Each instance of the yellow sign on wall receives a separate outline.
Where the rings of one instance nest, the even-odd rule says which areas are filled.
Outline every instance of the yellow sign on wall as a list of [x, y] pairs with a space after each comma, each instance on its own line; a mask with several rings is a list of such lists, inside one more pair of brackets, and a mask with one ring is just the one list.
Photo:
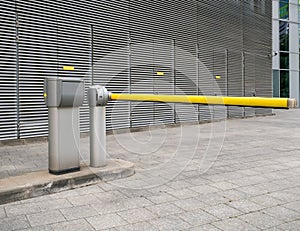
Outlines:
[[63, 70], [67, 70], [71, 71], [75, 70], [75, 67], [73, 66], [63, 66]]

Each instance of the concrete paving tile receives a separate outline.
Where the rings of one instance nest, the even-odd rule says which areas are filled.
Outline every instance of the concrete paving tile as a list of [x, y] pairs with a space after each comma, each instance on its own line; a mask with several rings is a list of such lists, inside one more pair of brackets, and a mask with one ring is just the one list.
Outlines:
[[145, 221], [153, 219], [157, 217], [157, 215], [151, 212], [145, 208], [136, 208], [138, 209], [134, 209], [123, 211], [118, 212], [116, 213], [129, 223], [136, 223]]
[[177, 198], [167, 193], [161, 193], [158, 195], [147, 197], [146, 197], [147, 199], [155, 204], [159, 204], [169, 202], [178, 200]]
[[277, 226], [283, 224], [284, 222], [273, 217], [267, 214], [260, 212], [253, 212], [255, 213], [251, 213], [240, 216], [238, 218], [245, 221], [250, 224], [261, 229], [265, 229]]
[[123, 199], [128, 198], [125, 194], [117, 190], [115, 190], [113, 191], [97, 193], [95, 194], [94, 192], [94, 196], [96, 196], [98, 200], [97, 201], [105, 202], [119, 200]]
[[150, 201], [144, 198], [130, 198], [122, 200], [122, 204], [125, 209], [129, 209], [140, 208], [152, 205], [154, 204]]
[[[196, 176], [192, 177], [192, 176], [185, 179], [185, 180], [194, 186], [206, 185], [212, 183], [212, 182], [199, 176]], [[198, 174], [199, 175], [199, 171], [198, 172], [197, 170]]]
[[291, 193], [284, 192], [280, 191], [276, 192], [273, 192], [269, 194], [270, 196], [280, 200], [284, 201], [288, 203], [291, 202], [300, 200], [299, 195]]
[[249, 200], [255, 202], [255, 203], [264, 207], [271, 207], [283, 204], [284, 202], [273, 197], [269, 196], [269, 194], [264, 194], [266, 195], [261, 195], [253, 197], [250, 197]]
[[166, 185], [160, 185], [162, 186], [150, 187], [152, 188], [147, 188], [147, 190], [155, 195], [158, 194], [165, 192], [172, 191], [173, 189]]
[[214, 193], [215, 192], [219, 191], [221, 190], [214, 187], [212, 187], [208, 185], [201, 185], [199, 186], [192, 187], [188, 188], [200, 194]]
[[140, 208], [152, 205], [154, 204], [148, 200], [144, 198], [126, 198], [128, 199], [123, 199], [115, 201], [107, 202], [98, 202], [91, 205], [99, 214], [105, 214], [110, 213], [127, 210], [128, 209]]
[[177, 181], [172, 181], [167, 184], [167, 186], [168, 186], [174, 189], [182, 189], [187, 188], [193, 186], [192, 184], [185, 180], [179, 180]]
[[203, 202], [209, 206], [217, 205], [219, 204], [228, 203], [230, 200], [224, 196], [217, 193], [211, 193], [207, 194], [202, 194], [197, 197], [197, 199]]
[[75, 206], [91, 204], [95, 204], [95, 203], [99, 202], [99, 200], [95, 195], [91, 194], [86, 194], [88, 195], [83, 195], [71, 197], [67, 198], [70, 203]]
[[151, 231], [157, 231], [157, 227], [156, 229], [153, 225], [151, 225], [147, 222], [142, 222], [138, 223], [132, 224], [127, 225], [114, 228], [114, 231], [140, 231], [144, 230]]
[[79, 196], [76, 190], [72, 189], [74, 190], [70, 190], [57, 193], [49, 195], [52, 199], [56, 199], [67, 198], [65, 199], [69, 198]]
[[300, 229], [300, 220], [295, 220], [297, 221], [288, 222], [278, 226], [277, 227], [282, 230], [287, 231], [287, 230], [290, 231], [299, 231]]
[[233, 184], [229, 182], [223, 181], [219, 182], [210, 184], [210, 186], [223, 190], [227, 190], [232, 189], [239, 187], [238, 185]]
[[98, 184], [97, 185], [93, 185], [85, 187], [83, 187], [75, 189], [78, 195], [82, 195], [91, 194], [91, 193], [96, 194], [104, 192], [105, 191], [101, 188], [100, 188]]
[[280, 229], [277, 225], [276, 227], [272, 227], [267, 229], [264, 229], [264, 231], [282, 231], [282, 229]]
[[98, 213], [99, 214], [103, 214], [114, 213], [114, 212], [126, 210], [126, 209], [123, 205], [122, 201], [120, 200], [116, 201], [106, 202], [98, 202], [91, 205]]
[[[147, 197], [155, 195], [155, 194], [146, 189], [123, 189], [123, 188], [119, 190], [123, 196], [127, 198], [142, 197]], [[99, 199], [101, 199], [100, 197]]]
[[203, 202], [194, 198], [188, 198], [190, 199], [177, 200], [179, 201], [172, 202], [172, 203], [181, 208], [185, 210], [186, 211], [190, 211], [199, 209], [203, 208], [208, 205]]
[[156, 214], [161, 217], [171, 215], [180, 213], [184, 212], [184, 210], [175, 205], [171, 203], [164, 203], [166, 204], [162, 204], [150, 206], [146, 207], [146, 210], [147, 209], [153, 213]]
[[154, 226], [156, 230], [174, 230], [174, 231], [187, 229], [191, 227], [189, 224], [181, 219], [174, 215], [172, 215], [168, 216], [162, 217], [148, 221], [150, 224]]
[[86, 219], [91, 226], [95, 229], [98, 230], [114, 228], [115, 227], [127, 225], [128, 223], [118, 215], [114, 213], [110, 214], [102, 215], [86, 218]]
[[236, 200], [238, 201], [233, 201], [229, 203], [228, 204], [228, 205], [245, 213], [247, 213], [257, 211], [265, 208], [265, 207], [253, 202], [249, 200]]
[[240, 191], [236, 189], [230, 189], [232, 190], [227, 190], [218, 192], [217, 194], [225, 197], [232, 201], [237, 200], [245, 199], [249, 197], [249, 195], [248, 195], [244, 192]]
[[297, 212], [300, 213], [300, 200], [298, 201], [296, 201], [281, 205], [284, 207]]
[[63, 215], [58, 211], [52, 211], [48, 212], [42, 212], [35, 214], [31, 214], [27, 215], [27, 217], [32, 227], [37, 226], [45, 225], [60, 222], [65, 221], [65, 219]]
[[300, 215], [299, 213], [281, 206], [278, 206], [274, 207], [268, 208], [264, 210], [263, 211], [263, 212], [272, 216], [280, 220], [282, 220], [286, 222], [295, 220], [300, 219]]
[[66, 208], [60, 209], [61, 212], [67, 220], [71, 220], [88, 217], [98, 215], [97, 211], [92, 207], [89, 205], [85, 205], [83, 206], [79, 206], [68, 208]]
[[0, 230], [10, 230], [25, 229], [30, 227], [30, 223], [29, 225], [28, 221], [25, 216], [17, 216], [13, 217], [10, 217], [1, 219], [0, 226]]
[[67, 199], [61, 198], [63, 199], [51, 200], [50, 200], [38, 202], [38, 206], [40, 207], [41, 211], [46, 211], [59, 209], [63, 208], [72, 207], [72, 205]]
[[220, 230], [227, 231], [239, 231], [243, 230], [252, 231], [260, 230], [260, 229], [247, 223], [246, 222], [241, 220], [237, 218], [229, 218], [231, 219], [227, 219], [218, 221], [212, 223], [212, 225], [220, 229]]
[[198, 193], [187, 188], [185, 189], [181, 189], [169, 191], [167, 193], [177, 198], [178, 199], [185, 199], [194, 197], [198, 196]]
[[204, 224], [208, 224], [218, 220], [218, 218], [202, 210], [196, 210], [192, 211], [178, 214], [175, 216], [177, 216], [183, 220], [188, 223], [192, 226], [199, 226]]
[[68, 221], [52, 224], [51, 227], [53, 230], [60, 231], [71, 231], [78, 230], [93, 231], [94, 229], [86, 220], [82, 219], [77, 219], [79, 220]]
[[5, 211], [4, 207], [0, 207], [0, 219], [3, 218], [5, 218], [7, 216]]
[[263, 189], [257, 185], [250, 185], [248, 186], [240, 187], [235, 190], [237, 190], [245, 193], [249, 196], [255, 196], [264, 194], [268, 193], [268, 190], [264, 189]]
[[209, 207], [205, 207], [204, 210], [205, 211], [210, 214], [218, 218], [223, 219], [228, 218], [235, 217], [239, 215], [244, 214], [242, 212], [225, 204], [220, 204], [218, 205], [217, 205]]
[[102, 182], [98, 184], [99, 187], [105, 191], [111, 191], [116, 190], [121, 188], [117, 185], [113, 183], [113, 181], [111, 182]]
[[189, 231], [201, 231], [199, 230], [204, 231], [220, 231], [220, 229], [212, 225], [208, 224], [204, 225], [193, 227], [186, 230]]
[[25, 214], [36, 213], [40, 212], [41, 210], [38, 204], [36, 203], [28, 203], [24, 204], [8, 205], [5, 208], [7, 216], [10, 217], [21, 215]]
[[54, 231], [54, 229], [49, 225], [45, 225], [41, 226], [38, 226], [25, 229], [21, 229], [24, 231], [24, 230], [29, 231]]

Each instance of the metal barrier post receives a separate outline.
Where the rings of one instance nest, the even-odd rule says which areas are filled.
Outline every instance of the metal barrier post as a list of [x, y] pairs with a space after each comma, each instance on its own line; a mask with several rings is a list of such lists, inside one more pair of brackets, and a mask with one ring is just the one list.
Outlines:
[[47, 78], [45, 81], [45, 93], [44, 91], [45, 102], [48, 108], [48, 121], [49, 119], [48, 128], [48, 144], [49, 166], [49, 172], [53, 174], [61, 174], [80, 170], [79, 155], [80, 152], [79, 147], [80, 140], [79, 119], [79, 106], [82, 105], [84, 97], [84, 83], [82, 79], [74, 78]]
[[109, 98], [109, 94], [105, 88], [99, 85], [95, 85], [90, 87], [88, 91], [88, 98], [90, 114], [90, 166], [95, 167], [101, 167], [106, 165], [106, 109], [105, 107], [107, 103]]

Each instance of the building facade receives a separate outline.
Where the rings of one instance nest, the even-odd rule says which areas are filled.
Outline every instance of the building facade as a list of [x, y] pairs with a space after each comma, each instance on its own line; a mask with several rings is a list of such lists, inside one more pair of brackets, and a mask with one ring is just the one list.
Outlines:
[[[156, 1], [120, 0], [56, 0], [52, 1], [30, 0], [0, 0], [0, 48], [1, 52], [0, 63], [0, 140], [47, 136], [48, 128], [47, 108], [44, 103], [44, 80], [48, 77], [67, 77], [84, 78], [87, 89], [91, 84], [103, 84], [112, 92], [167, 94], [249, 96], [272, 96], [272, 0], [222, 0], [218, 1], [202, 0], [171, 1], [165, 0]], [[251, 108], [153, 103], [140, 103], [114, 102], [107, 105], [107, 129], [116, 129], [165, 124], [179, 123], [188, 121], [201, 122], [232, 117], [254, 116], [258, 114], [269, 114], [272, 110]], [[87, 101], [81, 109], [81, 131], [87, 131], [89, 123]], [[63, 66], [74, 66], [74, 71], [63, 70]]]
[[299, 21], [300, 13], [299, 15], [300, 5], [299, 7], [300, 1], [298, 0], [273, 0], [273, 97], [288, 97], [295, 98], [299, 101], [299, 39], [300, 31]]

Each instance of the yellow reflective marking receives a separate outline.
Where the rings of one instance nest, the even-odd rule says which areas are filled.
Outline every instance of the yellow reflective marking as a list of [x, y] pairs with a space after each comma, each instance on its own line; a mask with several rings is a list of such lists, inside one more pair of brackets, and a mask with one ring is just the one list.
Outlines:
[[75, 70], [75, 67], [73, 66], [63, 66], [63, 70], [69, 70], [70, 71]]
[[160, 76], [164, 76], [164, 72], [157, 72], [157, 75]]
[[46, 98], [47, 97], [47, 93], [44, 93], [44, 97]]
[[221, 76], [218, 75], [214, 77], [217, 79], [221, 79]]

